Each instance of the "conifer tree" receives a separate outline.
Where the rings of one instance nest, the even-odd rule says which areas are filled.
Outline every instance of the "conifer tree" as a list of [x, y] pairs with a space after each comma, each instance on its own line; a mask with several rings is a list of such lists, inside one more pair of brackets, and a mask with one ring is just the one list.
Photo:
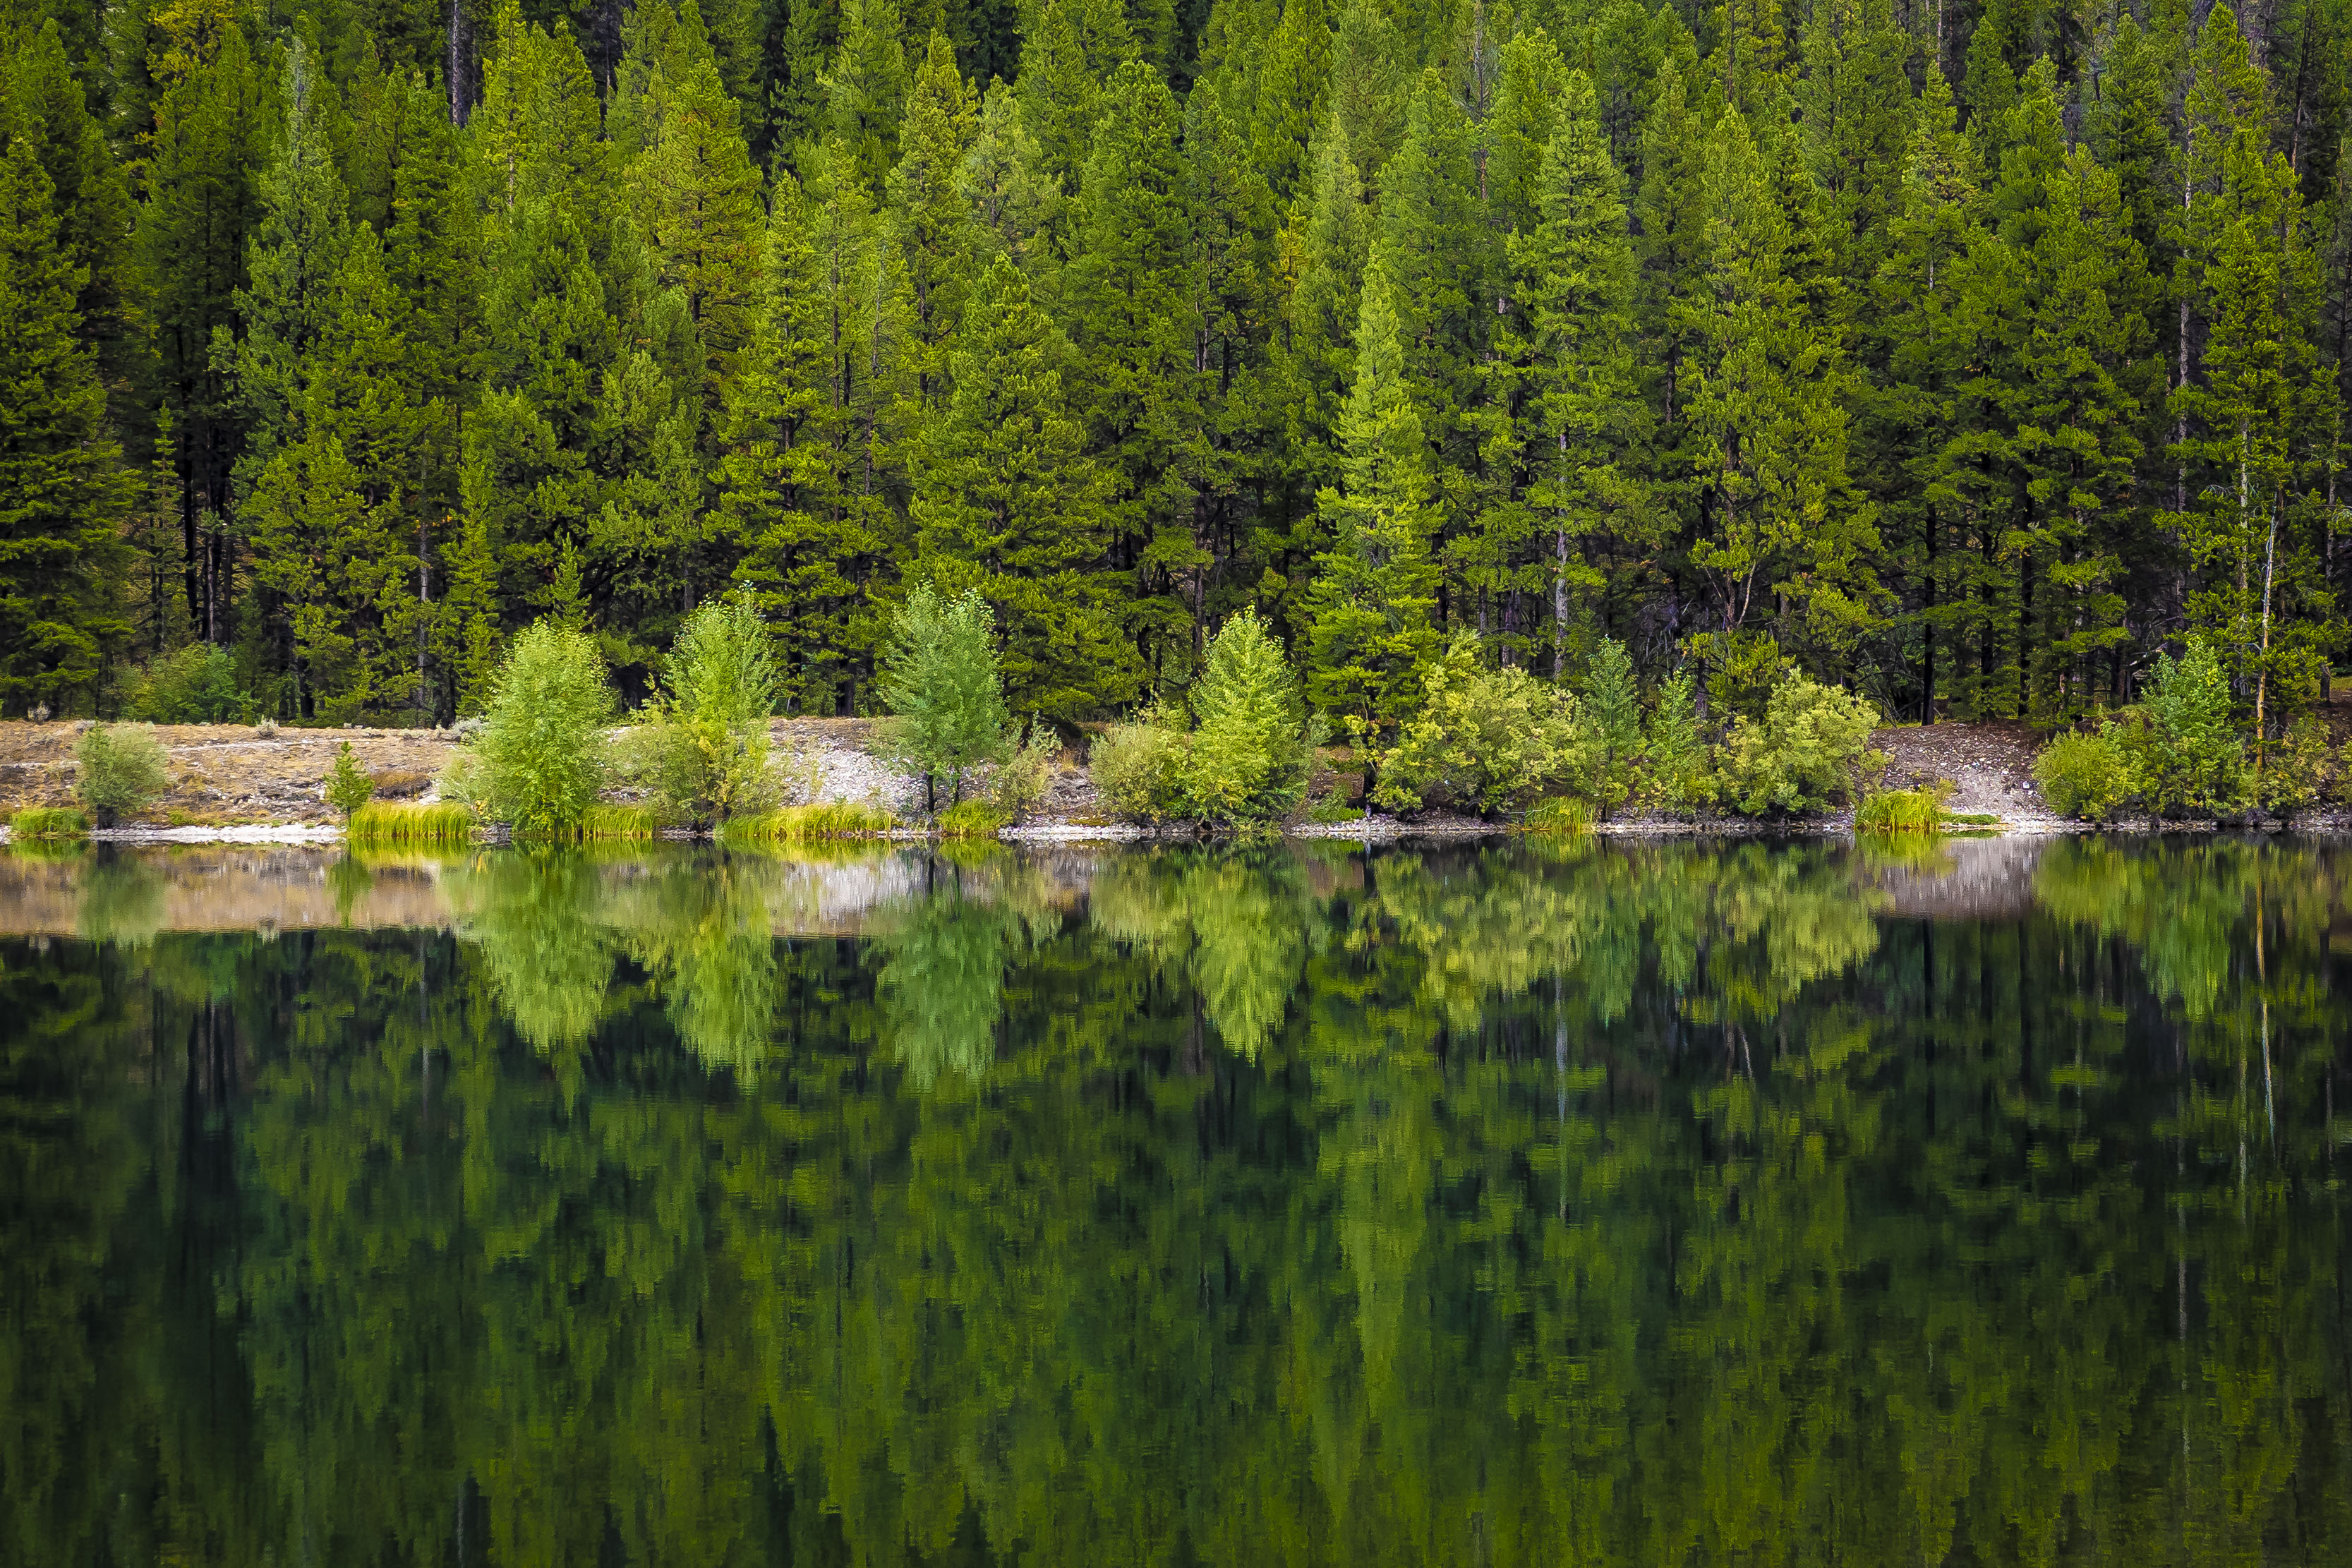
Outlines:
[[69, 694], [94, 682], [110, 648], [126, 643], [131, 629], [114, 590], [124, 561], [116, 531], [131, 502], [135, 480], [120, 470], [118, 449], [104, 429], [105, 397], [89, 349], [78, 342], [76, 300], [83, 279], [59, 240], [49, 181], [15, 102], [0, 102], [0, 703], [19, 712], [41, 702], [61, 709]]
[[1152, 67], [1132, 60], [1119, 68], [1108, 88], [1073, 224], [1074, 253], [1066, 283], [1071, 338], [1078, 357], [1071, 391], [1085, 415], [1088, 447], [1112, 488], [1108, 513], [1111, 562], [1132, 574], [1126, 609], [1131, 636], [1156, 667], [1167, 644], [1192, 640], [1184, 580], [1203, 563], [1189, 531], [1192, 498], [1185, 460], [1200, 420], [1192, 375], [1194, 326], [1186, 270], [1191, 238], [1178, 105]]
[[911, 390], [923, 417], [936, 412], [947, 397], [947, 363], [979, 245], [971, 208], [961, 187], [964, 155], [978, 130], [972, 101], [946, 37], [934, 31], [915, 76], [902, 133], [903, 155], [888, 184], [892, 222], [901, 248], [909, 294], [904, 359]]
[[1332, 547], [1317, 560], [1318, 573], [1310, 595], [1308, 700], [1341, 721], [1360, 749], [1384, 745], [1416, 700], [1422, 671], [1435, 654], [1439, 638], [1432, 623], [1437, 576], [1426, 542], [1435, 525], [1425, 440], [1406, 384], [1398, 316], [1387, 278], [1376, 269], [1367, 275], [1359, 327], [1355, 384], [1339, 431], [1344, 449], [1340, 484], [1318, 498]]
[[1331, 65], [1332, 31], [1323, 0], [1289, 0], [1281, 6], [1280, 23], [1265, 44], [1263, 63], [1258, 66], [1250, 138], [1250, 160], [1276, 203], [1286, 205], [1308, 181], [1315, 137], [1328, 117], [1327, 104]]
[[1888, 222], [1896, 207], [1913, 94], [1905, 69], [1911, 40], [1895, 23], [1891, 0], [1825, 0], [1814, 5], [1804, 30], [1803, 134], [1807, 164], [1826, 195], [1835, 231], [1830, 240], [1840, 275], [1857, 289], [1874, 277], [1883, 256]]
[[741, 373], [730, 388], [718, 481], [719, 507], [740, 562], [736, 575], [754, 589], [775, 632], [782, 695], [793, 710], [828, 713], [853, 699], [873, 653], [876, 626], [868, 595], [880, 571], [887, 542], [880, 515], [845, 486], [838, 441], [847, 428], [835, 403], [827, 290], [796, 181], [780, 178], [765, 247], [757, 329]]
[[842, 0], [840, 45], [826, 78], [825, 134], [830, 143], [847, 152], [858, 182], [869, 190], [879, 190], [898, 161], [899, 124], [909, 79], [898, 0]]
[[1080, 426], [1067, 409], [1059, 366], [1068, 350], [1010, 261], [999, 258], [976, 280], [953, 358], [951, 402], [919, 450], [911, 510], [920, 567], [947, 593], [976, 588], [996, 610], [1007, 694], [1017, 710], [1073, 719], [1129, 700], [1141, 672], [1132, 642], [1120, 632], [1114, 581], [1099, 567], [1108, 532], [1107, 483], [1085, 451]]
[[1546, 148], [1537, 180], [1538, 226], [1510, 241], [1514, 300], [1526, 326], [1507, 335], [1496, 363], [1516, 383], [1504, 395], [1519, 403], [1511, 462], [1528, 475], [1527, 502], [1549, 538], [1552, 671], [1557, 679], [1565, 666], [1570, 583], [1597, 577], [1581, 551], [1602, 530], [1616, 529], [1635, 547], [1643, 542], [1642, 489], [1628, 462], [1645, 424], [1631, 352], [1630, 310], [1633, 265], [1619, 176], [1610, 160], [1591, 80], [1578, 71], [1568, 78], [1559, 128]]
[[1780, 627], [1837, 643], [1849, 640], [1864, 611], [1867, 521], [1855, 516], [1844, 473], [1845, 415], [1837, 396], [1843, 378], [1835, 326], [1810, 310], [1803, 280], [1792, 265], [1795, 238], [1744, 116], [1728, 110], [1707, 148], [1708, 291], [1689, 414], [1706, 521], [1690, 560], [1706, 576], [1723, 637], [1737, 637], [1759, 605], [1782, 601], [1803, 614]]

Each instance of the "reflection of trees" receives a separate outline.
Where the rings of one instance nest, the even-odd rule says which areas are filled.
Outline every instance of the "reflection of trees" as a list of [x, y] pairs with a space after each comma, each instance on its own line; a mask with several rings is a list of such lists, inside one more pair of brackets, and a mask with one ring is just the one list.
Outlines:
[[[2042, 912], [2019, 924], [1882, 922], [1832, 851], [1664, 846], [1317, 858], [1183, 852], [1117, 859], [1095, 873], [1086, 920], [1066, 919], [1017, 858], [949, 868], [858, 942], [763, 942], [782, 873], [712, 858], [604, 869], [589, 890], [514, 886], [600, 933], [593, 1005], [560, 1071], [518, 1012], [498, 912], [468, 900], [465, 936], [159, 937], [145, 950], [2, 947], [0, 1235], [10, 1262], [0, 1348], [0, 1556], [28, 1561], [682, 1562], [1941, 1562], [2339, 1560], [2352, 1542], [2338, 1457], [2352, 1450], [2333, 1100], [2345, 1022], [2331, 986], [2339, 858], [2332, 850], [2087, 845], [2044, 858]], [[1211, 948], [1254, 921], [1273, 958]]]

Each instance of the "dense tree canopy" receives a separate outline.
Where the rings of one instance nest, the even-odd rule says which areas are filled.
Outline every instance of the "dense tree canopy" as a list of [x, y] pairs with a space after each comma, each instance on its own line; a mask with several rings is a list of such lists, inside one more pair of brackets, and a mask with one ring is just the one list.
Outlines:
[[1717, 7], [1616, 0], [960, 1], [646, 0], [631, 6], [333, 0], [52, 0], [0, 20], [0, 705], [111, 711], [137, 666], [199, 640], [234, 650], [242, 689], [286, 719], [445, 720], [477, 706], [498, 644], [558, 602], [574, 602], [629, 696], [647, 690], [685, 615], [738, 583], [757, 592], [795, 711], [868, 710], [883, 627], [916, 581], [976, 586], [992, 604], [1020, 706], [1067, 722], [1183, 689], [1213, 628], [1245, 608], [1273, 627], [1326, 712], [1386, 731], [1433, 651], [1471, 632], [1484, 661], [1573, 681], [1604, 640], [1622, 642], [1646, 681], [1691, 664], [1706, 704], [1753, 705], [1748, 671], [1792, 668], [1853, 687], [1891, 712], [2067, 720], [2133, 700], [2158, 655], [2210, 636], [2244, 726], [2276, 734], [2315, 693], [2342, 642], [2352, 320], [2352, 3], [2296, 0], [2246, 10], [2129, 0], [2094, 13], [1988, 0], [1754, 0]]

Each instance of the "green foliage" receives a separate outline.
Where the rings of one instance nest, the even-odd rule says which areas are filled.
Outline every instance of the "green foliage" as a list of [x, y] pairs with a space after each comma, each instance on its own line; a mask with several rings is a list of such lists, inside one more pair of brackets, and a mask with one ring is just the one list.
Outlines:
[[1112, 813], [1130, 820], [1151, 825], [1182, 816], [1188, 803], [1182, 782], [1188, 751], [1180, 718], [1160, 710], [1148, 710], [1132, 722], [1112, 724], [1092, 740], [1088, 758], [1089, 777], [1102, 804]]
[[2107, 721], [2094, 731], [2069, 731], [2053, 737], [2034, 757], [2033, 781], [2047, 805], [2061, 816], [2094, 821], [2106, 820], [2137, 791], [2133, 751], [2116, 724]]
[[1696, 715], [1694, 676], [1685, 665], [1662, 683], [1645, 725], [1643, 798], [1667, 811], [1685, 816], [1712, 803], [1716, 793], [1708, 759], [1708, 747]]
[[359, 763], [349, 742], [343, 742], [339, 746], [323, 791], [324, 801], [348, 821], [373, 799], [375, 792], [374, 780]]
[[1867, 700], [1799, 674], [1789, 677], [1772, 693], [1760, 723], [1743, 716], [1736, 718], [1723, 745], [1720, 767], [1726, 801], [1736, 810], [1751, 816], [1796, 815], [1822, 811], [1847, 797], [1858, 785], [1863, 771], [1878, 756], [1868, 749], [1869, 736], [1879, 721], [1878, 710]]
[[2307, 712], [2297, 717], [2280, 738], [2265, 750], [2256, 782], [2257, 797], [2264, 808], [2285, 817], [2317, 805], [2333, 789], [2336, 777], [2336, 759], [2329, 745], [2326, 722], [2318, 715]]
[[703, 829], [734, 816], [760, 813], [777, 805], [778, 783], [771, 776], [768, 720], [775, 706], [779, 682], [768, 629], [751, 595], [740, 595], [707, 603], [688, 616], [674, 642], [661, 685], [625, 745], [625, 773], [648, 792], [654, 807], [667, 818]]
[[467, 805], [453, 802], [432, 804], [400, 802], [373, 802], [363, 804], [352, 813], [345, 826], [345, 842], [355, 847], [457, 847], [470, 845], [477, 824], [476, 814]]
[[463, 798], [478, 802], [487, 818], [509, 823], [518, 837], [558, 837], [577, 830], [605, 780], [607, 743], [603, 731], [613, 718], [614, 702], [602, 658], [589, 637], [544, 618], [514, 638], [496, 679], [483, 731], [468, 743], [473, 758], [471, 777], [462, 781]]
[[1592, 801], [1604, 816], [1633, 795], [1638, 782], [1643, 737], [1638, 689], [1631, 660], [1621, 642], [1603, 638], [1591, 658], [1583, 688], [1583, 711], [1590, 718], [1596, 752], [1590, 784]]
[[992, 838], [1012, 821], [1010, 815], [988, 801], [974, 798], [955, 803], [940, 814], [936, 824], [940, 836], [950, 838]]
[[194, 643], [148, 664], [131, 681], [127, 709], [128, 716], [142, 721], [167, 724], [213, 724], [242, 721], [252, 710], [253, 700], [237, 687], [235, 658], [229, 650], [215, 643]]
[[12, 841], [78, 839], [88, 837], [89, 829], [89, 820], [83, 812], [72, 808], [54, 807], [31, 807], [17, 810], [9, 820]]
[[1205, 820], [1234, 822], [1278, 818], [1295, 809], [1308, 785], [1317, 735], [1309, 732], [1298, 690], [1281, 647], [1254, 612], [1244, 611], [1229, 619], [1208, 646], [1203, 671], [1186, 696], [1196, 721], [1178, 770], [1188, 815]]
[[1458, 636], [1426, 676], [1419, 709], [1406, 722], [1399, 743], [1381, 757], [1376, 803], [1402, 811], [1439, 805], [1488, 815], [1517, 808], [1545, 795], [1562, 790], [1590, 792], [1605, 745], [1589, 714], [1573, 695], [1513, 667], [1489, 670], [1481, 665], [1475, 638]]
[[872, 837], [893, 829], [898, 819], [887, 810], [877, 805], [857, 803], [824, 802], [783, 808], [759, 816], [732, 818], [721, 825], [718, 835], [723, 843], [751, 846], [835, 838]]
[[928, 583], [918, 584], [896, 616], [893, 637], [881, 669], [881, 694], [898, 721], [893, 742], [902, 756], [924, 774], [928, 787], [946, 783], [951, 802], [961, 800], [966, 777], [977, 767], [1003, 754], [1008, 721], [993, 640], [993, 617], [988, 605], [971, 590], [950, 600]]
[[2225, 814], [2242, 808], [2249, 794], [2243, 747], [2231, 724], [2229, 682], [2210, 638], [2191, 635], [2180, 659], [2159, 654], [2146, 690], [2143, 707], [2147, 719], [2137, 757], [2137, 783], [2158, 815]]
[[1531, 835], [1549, 837], [1574, 837], [1591, 832], [1598, 817], [1591, 803], [1575, 796], [1554, 796], [1538, 803], [1528, 812], [1521, 824], [1521, 831]]
[[100, 725], [89, 727], [76, 742], [75, 795], [99, 827], [111, 827], [122, 817], [141, 812], [163, 793], [169, 784], [164, 749], [145, 725]]
[[1013, 748], [989, 776], [986, 793], [987, 804], [1011, 823], [1024, 820], [1041, 808], [1053, 784], [1053, 770], [1060, 750], [1058, 739], [1048, 726], [1034, 722], [1019, 745]]
[[1946, 818], [1944, 804], [1949, 794], [1948, 786], [1940, 784], [1906, 790], [1875, 792], [1865, 796], [1855, 810], [1854, 827], [1857, 834], [1876, 835], [1905, 834], [1936, 834], [1942, 830]]
[[599, 803], [588, 807], [566, 838], [582, 842], [617, 841], [647, 841], [657, 837], [667, 815], [655, 805]]

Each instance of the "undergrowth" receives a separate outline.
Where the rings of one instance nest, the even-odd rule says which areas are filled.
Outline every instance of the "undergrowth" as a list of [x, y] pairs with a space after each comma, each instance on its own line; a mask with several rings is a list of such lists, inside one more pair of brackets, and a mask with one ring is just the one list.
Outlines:
[[11, 819], [12, 837], [18, 840], [61, 840], [85, 837], [89, 830], [86, 816], [77, 809], [61, 807], [33, 807], [17, 811]]
[[895, 826], [896, 817], [883, 807], [857, 803], [827, 802], [783, 808], [772, 812], [730, 819], [720, 826], [716, 835], [722, 843], [751, 845], [818, 839], [873, 837]]
[[477, 818], [469, 808], [455, 802], [432, 804], [373, 802], [358, 808], [351, 816], [346, 826], [346, 842], [355, 845], [420, 846], [465, 846], [471, 842]]

